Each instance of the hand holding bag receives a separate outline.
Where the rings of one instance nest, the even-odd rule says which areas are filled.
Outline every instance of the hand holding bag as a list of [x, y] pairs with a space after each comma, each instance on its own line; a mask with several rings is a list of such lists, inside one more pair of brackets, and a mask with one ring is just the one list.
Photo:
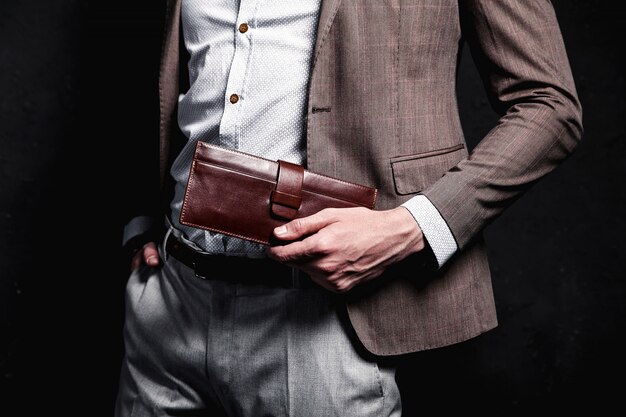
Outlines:
[[273, 229], [293, 219], [309, 216], [325, 208], [364, 207], [374, 209], [377, 193], [377, 189], [330, 177], [306, 170], [302, 166], [284, 161], [273, 161], [237, 151], [222, 148], [198, 141], [195, 150], [180, 217], [180, 224], [221, 233], [267, 245], [274, 242]]

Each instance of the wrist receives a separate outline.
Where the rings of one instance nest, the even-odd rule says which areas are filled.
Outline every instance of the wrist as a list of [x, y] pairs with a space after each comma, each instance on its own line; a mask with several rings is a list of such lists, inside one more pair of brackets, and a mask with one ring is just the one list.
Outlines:
[[395, 231], [398, 237], [398, 239], [405, 243], [409, 255], [410, 254], [417, 253], [424, 249], [425, 244], [424, 240], [424, 236], [421, 229], [408, 209], [402, 206], [390, 210], [392, 221], [389, 229]]

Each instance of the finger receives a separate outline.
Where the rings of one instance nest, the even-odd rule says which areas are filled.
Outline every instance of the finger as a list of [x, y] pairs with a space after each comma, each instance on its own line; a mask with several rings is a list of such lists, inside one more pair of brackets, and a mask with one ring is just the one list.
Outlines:
[[335, 215], [336, 211], [333, 209], [325, 209], [310, 216], [293, 220], [281, 226], [274, 229], [274, 233], [276, 237], [282, 240], [295, 240], [315, 233], [324, 227], [336, 221]]
[[339, 294], [347, 292], [355, 286], [356, 282], [354, 279], [345, 278], [340, 278], [332, 275], [330, 276], [322, 274], [309, 273], [310, 278], [319, 285], [329, 291]]
[[158, 251], [154, 242], [149, 242], [144, 245], [143, 250], [143, 258], [145, 263], [150, 266], [157, 266], [159, 263], [159, 256]]
[[283, 246], [268, 247], [266, 252], [269, 257], [283, 263], [298, 263], [311, 258], [313, 254], [311, 250], [311, 239], [306, 239], [301, 241], [297, 241]]
[[338, 293], [338, 292], [334, 286], [330, 283], [329, 283], [327, 279], [321, 276], [318, 276], [310, 274], [310, 279], [323, 288], [331, 292]]

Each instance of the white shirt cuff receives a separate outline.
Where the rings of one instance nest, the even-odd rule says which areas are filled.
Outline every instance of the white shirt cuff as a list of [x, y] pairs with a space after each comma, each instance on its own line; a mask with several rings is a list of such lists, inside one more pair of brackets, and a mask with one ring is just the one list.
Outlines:
[[418, 195], [403, 203], [401, 206], [406, 208], [414, 218], [421, 229], [433, 252], [437, 260], [439, 267], [442, 267], [445, 263], [458, 249], [456, 242], [449, 227], [437, 209], [425, 195]]

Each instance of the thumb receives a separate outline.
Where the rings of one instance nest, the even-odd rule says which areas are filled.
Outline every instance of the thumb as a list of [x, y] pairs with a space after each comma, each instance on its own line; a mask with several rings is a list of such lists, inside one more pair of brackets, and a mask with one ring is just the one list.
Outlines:
[[296, 219], [274, 229], [274, 233], [276, 237], [282, 240], [294, 240], [302, 238], [317, 232], [330, 224], [335, 222], [334, 209], [325, 209], [310, 216]]
[[143, 255], [144, 261], [147, 265], [152, 266], [157, 266], [159, 263], [159, 256], [157, 248], [155, 242], [148, 242], [143, 249]]

